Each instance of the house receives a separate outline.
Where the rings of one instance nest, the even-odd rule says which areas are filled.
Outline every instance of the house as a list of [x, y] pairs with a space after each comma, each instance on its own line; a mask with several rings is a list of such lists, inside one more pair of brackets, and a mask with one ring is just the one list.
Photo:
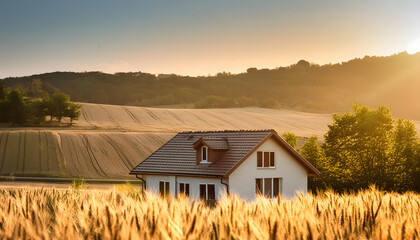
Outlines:
[[298, 153], [273, 130], [241, 130], [237, 131], [221, 131], [183, 132], [179, 133], [141, 163], [130, 172], [144, 181], [146, 189], [153, 192], [174, 197], [182, 193], [188, 195], [191, 199], [202, 199], [210, 202], [218, 200], [228, 193], [237, 195], [246, 200], [254, 200], [259, 193], [271, 198], [281, 195], [287, 198], [292, 198], [298, 192], [307, 193], [307, 175], [320, 175], [320, 172]]

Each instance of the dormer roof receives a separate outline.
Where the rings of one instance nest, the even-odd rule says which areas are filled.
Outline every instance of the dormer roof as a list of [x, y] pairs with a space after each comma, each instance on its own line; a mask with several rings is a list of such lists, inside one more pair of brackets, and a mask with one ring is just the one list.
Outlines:
[[201, 137], [201, 138], [197, 140], [194, 144], [194, 148], [197, 149], [201, 146], [204, 145], [208, 147], [213, 150], [228, 150], [229, 148], [229, 143], [226, 137]]

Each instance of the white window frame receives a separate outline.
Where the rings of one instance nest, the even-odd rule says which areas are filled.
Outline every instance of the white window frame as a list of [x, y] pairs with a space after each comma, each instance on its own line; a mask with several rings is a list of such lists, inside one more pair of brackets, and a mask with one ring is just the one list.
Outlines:
[[[257, 166], [257, 169], [275, 169], [276, 167], [276, 163], [275, 158], [276, 160], [276, 155], [274, 151], [257, 151], [257, 154], [259, 153], [258, 152], [262, 152], [262, 166], [260, 167]], [[269, 152], [269, 165], [268, 167], [264, 167], [264, 154], [265, 152]], [[270, 166], [271, 160], [271, 152], [274, 152], [274, 166]], [[258, 156], [257, 157], [257, 162], [258, 160]]]
[[[201, 149], [201, 163], [208, 163], [208, 147], [206, 146], [202, 146]], [[203, 159], [203, 149], [206, 149], [206, 155], [205, 153], [206, 160]]]
[[208, 185], [214, 185], [215, 195], [215, 200], [217, 199], [216, 184], [212, 183], [199, 183], [198, 185], [198, 189], [199, 197], [200, 199], [200, 185], [205, 185], [206, 187], [205, 193], [206, 195], [206, 199], [204, 200], [208, 201], [209, 200], [208, 197]]
[[[161, 180], [163, 181], [159, 181], [159, 195], [160, 193], [160, 183], [163, 182], [164, 192], [163, 196], [169, 195], [168, 196], [172, 195], [171, 194], [170, 191], [170, 181]], [[168, 185], [168, 189], [166, 189], [166, 184], [167, 182], [169, 186]], [[168, 194], [165, 193], [168, 192]]]
[[178, 187], [178, 194], [182, 193], [180, 191], [180, 185], [183, 184], [184, 184], [184, 190], [185, 192], [185, 188], [188, 183], [189, 188], [187, 189], [189, 189], [188, 196], [190, 195], [191, 185], [190, 183], [182, 182], [177, 183], [179, 184]]
[[[269, 178], [255, 178], [254, 183], [256, 185], [256, 179], [262, 179], [262, 190], [261, 195], [265, 197], [266, 197], [265, 192], [265, 179], [271, 179], [271, 194], [270, 198], [276, 198], [273, 196], [274, 192], [274, 178], [278, 178], [279, 180], [279, 195], [282, 195], [283, 193], [283, 178], [277, 177], [273, 177]], [[256, 186], [255, 187], [254, 189], [256, 189]]]

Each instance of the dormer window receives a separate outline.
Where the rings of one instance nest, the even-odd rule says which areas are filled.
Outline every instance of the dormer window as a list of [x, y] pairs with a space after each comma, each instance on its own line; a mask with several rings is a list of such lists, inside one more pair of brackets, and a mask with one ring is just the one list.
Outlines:
[[201, 158], [201, 162], [207, 162], [208, 160], [208, 147], [204, 146], [201, 148], [201, 153], [202, 157]]

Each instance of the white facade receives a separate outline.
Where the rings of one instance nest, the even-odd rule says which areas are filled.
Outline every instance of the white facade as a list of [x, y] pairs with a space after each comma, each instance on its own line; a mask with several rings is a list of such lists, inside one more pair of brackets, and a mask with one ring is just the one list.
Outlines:
[[[256, 178], [278, 178], [282, 179], [282, 196], [289, 199], [295, 196], [297, 192], [307, 193], [307, 170], [274, 140], [272, 139], [268, 139], [237, 168], [229, 175], [229, 185], [231, 194], [236, 194], [245, 200], [254, 200], [256, 196]], [[257, 151], [275, 152], [274, 168], [257, 168]]]
[[[226, 196], [226, 190], [227, 186], [221, 183], [221, 179], [217, 178], [190, 177], [180, 176], [175, 176], [153, 175], [143, 175], [146, 182], [146, 187], [148, 191], [158, 194], [159, 192], [159, 182], [162, 181], [169, 182], [170, 192], [170, 197], [175, 197], [177, 192], [179, 194], [179, 183], [186, 183], [190, 184], [189, 191], [191, 201], [192, 200], [199, 200], [199, 184], [214, 184], [215, 186], [216, 200], [220, 200], [224, 196]], [[222, 182], [227, 183], [226, 179]]]
[[[228, 179], [224, 179], [223, 182], [229, 185], [230, 194], [237, 195], [243, 199], [249, 201], [255, 200], [256, 196], [256, 179], [273, 178], [280, 178], [280, 189], [282, 196], [289, 199], [293, 197], [299, 192], [307, 193], [307, 170], [301, 164], [273, 139], [268, 139], [244, 161], [229, 175]], [[199, 184], [215, 184], [216, 200], [220, 200], [226, 193], [227, 186], [221, 183], [221, 178], [215, 178], [193, 177], [175, 176], [153, 175], [143, 175], [144, 180], [145, 178], [147, 190], [159, 194], [159, 181], [169, 182], [169, 190], [170, 196], [175, 197], [179, 190], [179, 183], [190, 183], [190, 200], [199, 200]], [[268, 152], [274, 152], [274, 167], [266, 168], [257, 168], [257, 151]]]

